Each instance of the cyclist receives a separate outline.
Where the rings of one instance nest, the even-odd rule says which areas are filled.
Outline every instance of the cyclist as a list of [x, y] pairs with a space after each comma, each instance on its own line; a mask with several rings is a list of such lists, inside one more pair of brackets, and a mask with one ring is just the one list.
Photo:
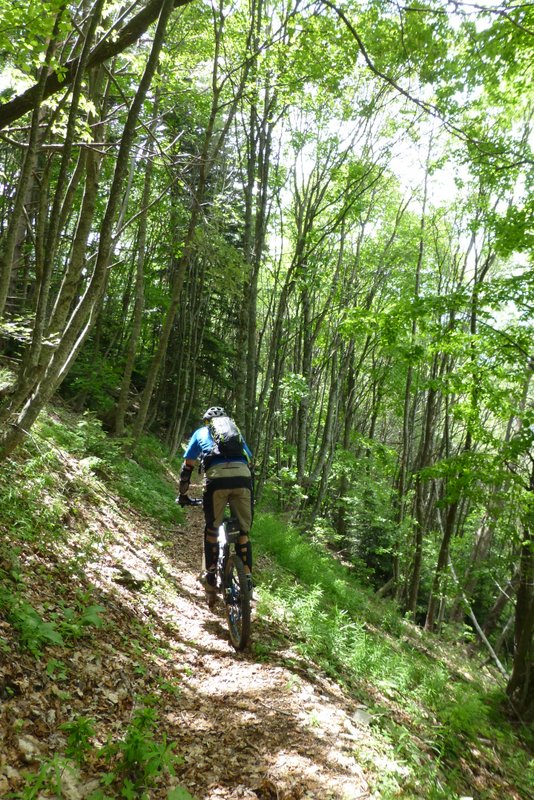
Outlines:
[[[219, 552], [218, 529], [222, 521], [227, 502], [230, 506], [232, 515], [238, 520], [240, 534], [235, 549], [242, 560], [252, 592], [252, 549], [249, 537], [253, 515], [253, 487], [251, 469], [252, 453], [233, 421], [219, 405], [207, 409], [203, 416], [203, 426], [194, 432], [184, 453], [184, 461], [181, 469], [178, 502], [182, 507], [194, 504], [188, 494], [192, 471], [198, 460], [205, 474], [203, 493], [203, 507], [205, 519], [204, 546], [206, 571], [202, 578], [209, 605], [214, 606], [216, 592], [216, 569]], [[239, 448], [224, 447], [213, 438], [210, 422], [217, 418], [239, 437]]]

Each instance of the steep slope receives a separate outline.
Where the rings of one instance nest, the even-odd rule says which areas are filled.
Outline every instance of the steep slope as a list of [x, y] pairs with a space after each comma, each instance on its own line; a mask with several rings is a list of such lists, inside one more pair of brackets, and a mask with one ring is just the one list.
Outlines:
[[[1, 664], [0, 797], [18, 791], [25, 797], [59, 796], [72, 799], [120, 795], [126, 785], [135, 797], [166, 798], [172, 785], [180, 785], [196, 798], [346, 798], [371, 797], [363, 771], [351, 756], [355, 739], [368, 737], [367, 715], [331, 681], [305, 665], [293, 669], [258, 660], [252, 651], [240, 655], [231, 648], [221, 605], [210, 612], [196, 577], [199, 570], [202, 536], [201, 509], [189, 509], [186, 522], [162, 528], [117, 500], [84, 462], [56, 449], [56, 464], [50, 464], [49, 485], [40, 498], [41, 508], [58, 503], [57, 489], [60, 484], [71, 503], [63, 509], [64, 533], [19, 536], [17, 555], [4, 547], [2, 564], [4, 618], [0, 622], [1, 646], [4, 657]], [[134, 722], [148, 743], [172, 742], [181, 762], [174, 765], [175, 778], [164, 769], [153, 777], [144, 762], [153, 756], [148, 745], [136, 761], [120, 766], [121, 750], [102, 756], [106, 741], [124, 742]], [[42, 793], [22, 793], [30, 774], [42, 775]], [[154, 711], [154, 724], [135, 722], [138, 709]], [[21, 597], [24, 587], [24, 609], [4, 597]], [[37, 613], [32, 629], [29, 606]], [[85, 749], [83, 764], [76, 764], [77, 756]], [[5, 531], [13, 543], [13, 531]]]
[[[195, 508], [184, 513], [174, 505], [176, 478], [171, 466], [162, 459], [159, 490], [135, 462], [117, 457], [118, 445], [106, 439], [94, 422], [55, 411], [40, 424], [25, 451], [1, 466], [0, 522], [0, 797], [81, 800], [103, 800], [116, 797], [180, 800], [302, 800], [344, 800], [459, 796], [446, 788], [448, 765], [436, 758], [418, 723], [409, 720], [403, 750], [426, 776], [420, 782], [388, 740], [383, 716], [407, 717], [392, 687], [374, 685], [362, 673], [359, 691], [302, 654], [288, 625], [275, 614], [254, 612], [252, 648], [241, 655], [231, 647], [221, 604], [210, 613], [198, 577], [202, 545], [202, 510]], [[457, 762], [472, 797], [526, 800], [529, 790], [518, 788], [502, 764], [493, 743], [480, 741], [480, 749], [469, 747]], [[260, 584], [270, 568], [265, 555], [260, 558], [259, 608], [269, 607], [269, 591]], [[140, 458], [145, 464], [154, 459], [145, 452]], [[388, 647], [399, 644], [390, 636]]]

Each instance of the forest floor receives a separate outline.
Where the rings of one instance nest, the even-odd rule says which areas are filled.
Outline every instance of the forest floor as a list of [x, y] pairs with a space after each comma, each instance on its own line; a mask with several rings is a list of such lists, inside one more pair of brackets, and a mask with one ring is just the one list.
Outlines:
[[[173, 502], [178, 479], [166, 466], [168, 522], [159, 522], [119, 494], [105, 458], [82, 457], [58, 445], [54, 438], [60, 435], [78, 443], [85, 421], [68, 431], [58, 418], [57, 429], [32, 443], [32, 459], [21, 453], [2, 466], [0, 494], [0, 797], [21, 800], [108, 800], [119, 796], [131, 800], [372, 800], [397, 797], [430, 799], [425, 780], [418, 784], [402, 756], [395, 753], [376, 715], [407, 722], [404, 746], [439, 791], [431, 797], [446, 797], [447, 765], [437, 759], [426, 734], [386, 692], [369, 681], [357, 693], [300, 652], [289, 631], [274, 615], [253, 613], [251, 647], [239, 654], [231, 645], [221, 600], [211, 612], [198, 578], [201, 563], [203, 520], [202, 508], [178, 509]], [[467, 798], [527, 800], [527, 794], [518, 790], [494, 742], [481, 740], [466, 747], [453, 769], [463, 774]], [[258, 559], [260, 605], [262, 598], [261, 574], [270, 571], [266, 555]], [[152, 498], [147, 471], [142, 501]], [[131, 492], [140, 488], [134, 461]], [[106, 454], [111, 444], [100, 438], [95, 444]], [[197, 483], [190, 494], [200, 496], [201, 486]], [[426, 711], [429, 727], [437, 725]]]
[[[159, 777], [146, 795], [151, 798], [165, 798], [174, 783], [197, 798], [234, 800], [347, 799], [371, 798], [365, 774], [353, 757], [355, 740], [370, 740], [368, 713], [308, 661], [288, 669], [279, 650], [277, 660], [260, 661], [251, 650], [239, 654], [231, 647], [221, 600], [211, 612], [197, 578], [200, 566], [203, 524], [201, 508], [187, 509], [187, 523], [163, 529], [119, 502], [96, 480], [90, 503], [79, 498], [68, 514], [69, 537], [42, 550], [38, 545], [21, 544], [18, 563], [31, 568], [32, 580], [26, 588], [26, 599], [44, 618], [65, 620], [65, 609], [77, 610], [78, 626], [58, 625], [63, 642], [51, 641], [39, 657], [8, 646], [16, 634], [9, 622], [0, 620], [0, 634], [10, 658], [0, 662], [0, 797], [22, 790], [26, 771], [50, 764], [56, 772], [56, 792], [27, 793], [24, 797], [60, 797], [77, 800], [93, 795], [105, 770], [98, 751], [113, 734], [131, 728], [136, 712], [143, 704], [157, 708], [157, 725], [145, 731], [147, 739], [171, 741], [182, 762], [174, 766], [175, 777]], [[64, 482], [74, 488], [85, 475], [83, 465], [64, 455]], [[84, 738], [81, 726], [68, 728], [70, 720], [91, 720], [93, 736]], [[253, 638], [257, 640], [270, 632], [253, 616]], [[142, 787], [134, 777], [131, 797], [142, 797]], [[53, 762], [58, 753], [68, 753], [71, 744], [71, 761]], [[13, 576], [15, 566], [3, 563], [0, 567]], [[81, 767], [75, 756], [86, 748]]]

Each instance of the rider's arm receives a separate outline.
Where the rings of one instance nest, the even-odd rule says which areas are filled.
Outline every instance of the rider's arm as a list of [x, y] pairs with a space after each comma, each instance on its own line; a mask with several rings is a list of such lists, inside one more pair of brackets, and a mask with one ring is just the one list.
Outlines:
[[185, 459], [183, 463], [180, 475], [180, 481], [179, 488], [180, 496], [187, 495], [189, 488], [191, 476], [193, 470], [195, 465], [195, 461], [190, 459]]
[[253, 459], [253, 455], [248, 445], [244, 439], [243, 440], [243, 448], [247, 457], [247, 460], [249, 464], [249, 466], [252, 466]]
[[198, 440], [198, 431], [196, 431], [191, 438], [184, 454], [184, 459], [180, 473], [179, 494], [177, 501], [180, 505], [187, 505], [191, 503], [187, 495], [189, 488], [192, 471], [200, 454], [201, 450]]

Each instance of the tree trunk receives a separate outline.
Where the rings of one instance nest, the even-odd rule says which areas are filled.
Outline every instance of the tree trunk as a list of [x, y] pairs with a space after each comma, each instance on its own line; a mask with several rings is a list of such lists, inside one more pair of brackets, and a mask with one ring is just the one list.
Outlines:
[[[144, 286], [148, 213], [150, 199], [153, 165], [151, 154], [153, 147], [153, 141], [148, 139], [144, 151], [145, 173], [140, 216], [138, 226], [136, 270], [134, 293], [134, 306], [130, 331], [126, 352], [126, 358], [124, 366], [119, 395], [114, 414], [113, 430], [116, 436], [122, 436], [125, 428], [125, 415], [127, 410], [131, 378], [133, 372], [138, 342], [142, 327], [142, 320], [145, 302]], [[155, 97], [153, 117], [157, 119], [159, 91]]]
[[58, 243], [59, 227], [74, 139], [78, 118], [79, 106], [82, 95], [82, 83], [91, 44], [101, 17], [104, 0], [96, 0], [88, 21], [82, 52], [79, 58], [73, 81], [72, 96], [70, 104], [58, 176], [56, 181], [54, 197], [47, 226], [45, 248], [46, 257], [43, 256], [43, 268], [40, 278], [38, 296], [31, 344], [27, 351], [19, 380], [28, 387], [36, 384], [46, 365], [46, 359], [43, 365], [39, 363], [47, 321], [49, 317], [49, 298], [54, 264]]
[[42, 103], [45, 97], [45, 88], [50, 66], [57, 44], [56, 40], [63, 11], [62, 9], [57, 16], [53, 32], [46, 53], [38, 82], [34, 88], [33, 99], [26, 111], [33, 110], [29, 140], [15, 197], [14, 205], [8, 228], [2, 239], [2, 252], [0, 258], [0, 317], [3, 317], [10, 282], [13, 263], [13, 258], [18, 239], [21, 226], [25, 224], [23, 209], [26, 197], [32, 181], [32, 174], [38, 151], [39, 131]]
[[[65, 377], [90, 330], [106, 285], [109, 261], [112, 249], [114, 220], [121, 201], [123, 185], [128, 166], [130, 152], [134, 139], [137, 122], [144, 100], [156, 68], [168, 19], [173, 9], [174, 0], [164, 0], [154, 37], [151, 51], [142, 77], [127, 117], [116, 161], [115, 171], [102, 226], [98, 252], [94, 271], [87, 289], [73, 313], [38, 384], [33, 388], [19, 414], [13, 419], [0, 436], [0, 457], [6, 458], [24, 438], [43, 406], [50, 398]], [[4, 412], [4, 419], [10, 419], [9, 405]]]
[[513, 594], [516, 594], [519, 586], [519, 575], [515, 574], [508, 582], [505, 587], [501, 589], [499, 594], [490, 610], [486, 616], [483, 627], [484, 633], [489, 637], [496, 629], [497, 625], [502, 613], [507, 605], [511, 600]]
[[[425, 497], [425, 482], [421, 476], [420, 471], [430, 463], [434, 438], [434, 429], [437, 412], [437, 390], [431, 385], [427, 393], [424, 414], [424, 419], [419, 450], [415, 465], [416, 476], [415, 481], [415, 498], [414, 502], [415, 518], [413, 557], [413, 562], [410, 582], [408, 590], [407, 611], [415, 616], [422, 572], [423, 552], [423, 540], [426, 528]], [[435, 378], [438, 371], [438, 354], [433, 359], [431, 374]]]
[[506, 689], [509, 698], [525, 722], [530, 723], [534, 722], [534, 458], [532, 462], [528, 491], [530, 506], [524, 517], [519, 568], [519, 585], [517, 593], [515, 616], [515, 631], [514, 635], [515, 649], [512, 673]]

